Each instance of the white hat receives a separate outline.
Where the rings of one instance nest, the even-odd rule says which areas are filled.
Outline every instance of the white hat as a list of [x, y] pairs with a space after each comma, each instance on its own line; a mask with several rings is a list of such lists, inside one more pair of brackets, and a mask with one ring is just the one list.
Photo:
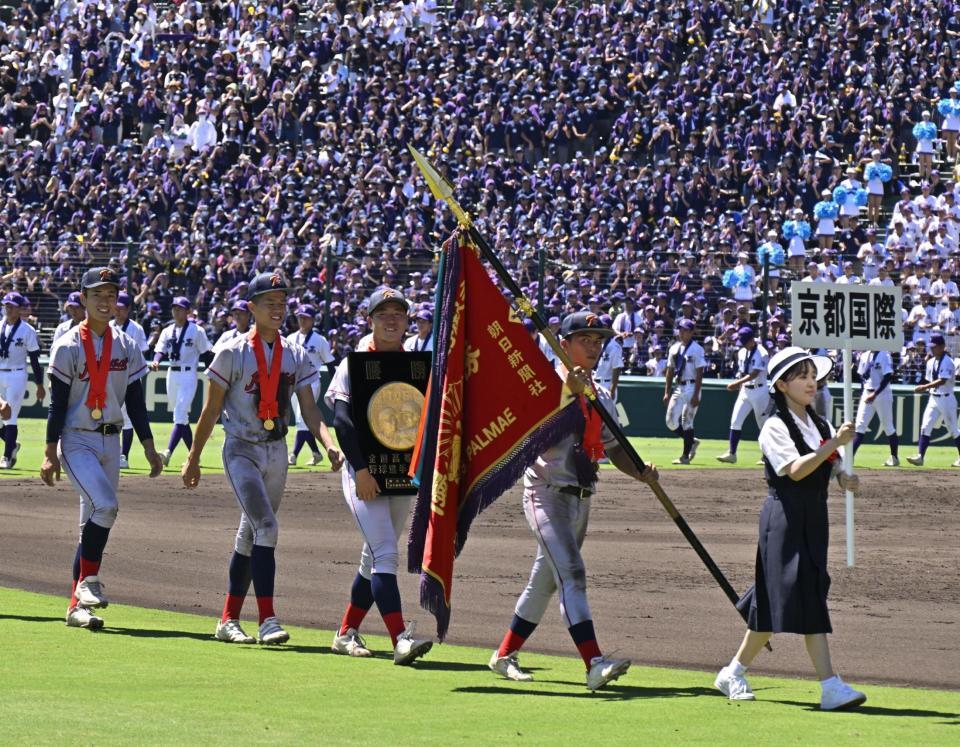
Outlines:
[[794, 365], [805, 360], [813, 360], [817, 373], [817, 381], [824, 379], [831, 371], [833, 367], [833, 362], [828, 356], [816, 355], [805, 349], [795, 346], [790, 346], [778, 352], [770, 358], [768, 365], [768, 388], [771, 393], [775, 392], [774, 384]]

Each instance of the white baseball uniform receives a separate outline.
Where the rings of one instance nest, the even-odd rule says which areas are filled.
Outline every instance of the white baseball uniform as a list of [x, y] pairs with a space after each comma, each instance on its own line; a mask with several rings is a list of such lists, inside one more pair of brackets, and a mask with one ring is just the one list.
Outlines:
[[[896, 433], [893, 415], [893, 395], [892, 388], [889, 384], [877, 393], [885, 376], [892, 375], [894, 371], [891, 357], [887, 351], [866, 351], [861, 354], [857, 370], [864, 384], [863, 395], [860, 400], [856, 417], [855, 428], [857, 433], [866, 433], [875, 414], [879, 416], [884, 432], [889, 436]], [[866, 396], [877, 392], [872, 402], [866, 402]]]
[[197, 390], [199, 357], [211, 348], [209, 341], [203, 329], [192, 321], [188, 320], [184, 326], [180, 327], [172, 323], [162, 330], [155, 347], [156, 351], [166, 354], [170, 362], [167, 377], [167, 393], [168, 401], [173, 403], [174, 424], [188, 426], [191, 407]]
[[927, 436], [931, 435], [939, 417], [941, 417], [951, 437], [955, 438], [959, 436], [957, 401], [954, 392], [956, 370], [954, 361], [946, 352], [939, 358], [932, 356], [926, 362], [926, 381], [931, 382], [941, 378], [946, 382], [929, 391], [929, 397], [922, 418], [921, 433]]
[[433, 349], [433, 335], [431, 334], [425, 339], [420, 338], [419, 335], [414, 335], [406, 339], [403, 344], [403, 349], [409, 352], [431, 352]]
[[691, 339], [689, 345], [685, 346], [679, 340], [670, 346], [668, 357], [668, 368], [674, 371], [674, 389], [670, 397], [666, 413], [666, 425], [670, 431], [675, 431], [679, 426], [686, 430], [692, 429], [698, 406], [692, 406], [690, 403], [695, 391], [695, 387], [697, 371], [706, 367], [705, 352], [700, 344]]
[[595, 372], [595, 377], [599, 384], [606, 390], [611, 391], [612, 387], [614, 371], [623, 369], [624, 365], [623, 358], [623, 348], [618, 340], [611, 338], [606, 344], [598, 362]]
[[[306, 335], [299, 330], [287, 336], [288, 341], [303, 348], [307, 356], [318, 372], [323, 370], [327, 364], [333, 363], [335, 359], [328, 341], [324, 336], [312, 328]], [[292, 409], [294, 414], [297, 430], [309, 430], [303, 419], [298, 399], [294, 396], [291, 400]], [[319, 377], [312, 386], [312, 391], [315, 401], [319, 396], [321, 383]]]
[[28, 354], [40, 350], [36, 332], [30, 324], [22, 320], [18, 320], [12, 325], [5, 320], [0, 325], [0, 396], [10, 404], [12, 412], [10, 418], [3, 421], [3, 425], [16, 425], [25, 394], [28, 375]]
[[[122, 324], [118, 324], [115, 319], [110, 321], [110, 325], [115, 332], [122, 332], [132, 339], [142, 353], [146, 352], [149, 346], [145, 332], [141, 325], [128, 317], [128, 319]], [[125, 404], [122, 408], [123, 420], [123, 429], [126, 430], [134, 428], [127, 414]]]
[[758, 427], [762, 427], [769, 414], [771, 400], [767, 385], [767, 369], [769, 354], [761, 344], [755, 344], [752, 351], [743, 346], [737, 353], [738, 370], [737, 379], [757, 371], [757, 377], [741, 386], [732, 412], [730, 429], [735, 430], [742, 430], [748, 416], [752, 409]]

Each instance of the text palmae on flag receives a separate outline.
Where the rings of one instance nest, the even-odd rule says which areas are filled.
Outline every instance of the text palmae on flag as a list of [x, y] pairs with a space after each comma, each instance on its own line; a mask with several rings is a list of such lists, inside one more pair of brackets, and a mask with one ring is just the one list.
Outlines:
[[462, 239], [449, 241], [442, 256], [435, 317], [434, 356], [427, 402], [413, 459], [419, 491], [409, 538], [408, 570], [421, 573], [421, 605], [436, 616], [439, 639], [444, 638], [449, 622], [454, 559], [465, 543], [469, 527], [477, 514], [513, 485], [541, 453], [583, 422], [568, 390], [487, 273], [473, 248]]

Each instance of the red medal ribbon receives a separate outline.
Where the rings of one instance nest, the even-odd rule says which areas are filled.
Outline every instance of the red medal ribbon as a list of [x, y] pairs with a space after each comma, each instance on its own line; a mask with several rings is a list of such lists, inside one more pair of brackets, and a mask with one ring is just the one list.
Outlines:
[[[581, 394], [578, 398], [579, 405], [586, 422], [582, 443], [583, 449], [592, 461], [596, 462], [605, 457], [605, 448], [602, 441], [602, 418], [596, 410], [588, 405], [585, 395]], [[598, 399], [598, 407], [602, 405]]]
[[260, 399], [258, 411], [258, 417], [264, 421], [279, 417], [277, 395], [282, 363], [282, 350], [281, 337], [278, 333], [276, 338], [275, 347], [270, 369], [268, 374], [264, 348], [264, 344], [256, 328], [250, 338], [257, 364], [260, 386]]
[[103, 410], [106, 404], [106, 383], [110, 368], [112, 345], [112, 334], [109, 324], [105, 329], [100, 359], [97, 361], [94, 345], [93, 336], [86, 321], [79, 324], [79, 334], [83, 346], [89, 378], [89, 389], [86, 401], [86, 406], [92, 410], [98, 409]]

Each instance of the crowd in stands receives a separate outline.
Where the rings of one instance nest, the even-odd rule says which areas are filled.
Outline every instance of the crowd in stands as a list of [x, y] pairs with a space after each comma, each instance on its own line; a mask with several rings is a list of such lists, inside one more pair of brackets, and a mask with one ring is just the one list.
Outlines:
[[439, 247], [454, 225], [446, 209], [432, 200], [405, 147], [410, 143], [435, 160], [513, 275], [551, 318], [585, 307], [609, 316], [620, 332], [628, 370], [655, 372], [680, 317], [694, 318], [714, 376], [730, 375], [738, 326], [751, 322], [770, 346], [789, 344], [788, 285], [794, 279], [902, 284], [908, 364], [933, 330], [958, 335], [960, 185], [953, 180], [960, 116], [960, 85], [957, 81], [960, 4], [925, 0], [853, 0], [831, 6], [822, 0], [608, 0], [604, 2], [493, 3], [262, 1], [37, 0], [19, 5], [0, 31], [0, 250], [3, 289], [25, 294], [42, 326], [54, 327], [83, 269], [108, 257], [123, 274], [134, 312], [149, 332], [168, 320], [173, 296], [187, 296], [213, 337], [230, 325], [230, 306], [258, 270], [280, 269], [304, 289], [296, 303], [311, 303], [339, 358], [366, 333], [362, 302], [382, 282], [403, 289], [418, 310], [430, 310]]

